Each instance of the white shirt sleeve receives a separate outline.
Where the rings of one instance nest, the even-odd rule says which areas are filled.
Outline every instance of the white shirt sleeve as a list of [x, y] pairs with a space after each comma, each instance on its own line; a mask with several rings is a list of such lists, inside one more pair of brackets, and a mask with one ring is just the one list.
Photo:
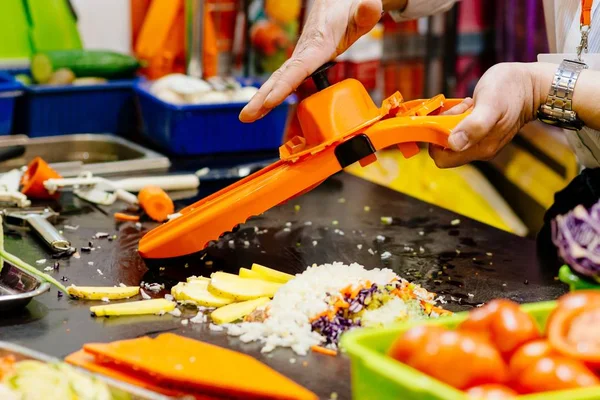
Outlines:
[[390, 14], [393, 19], [398, 22], [417, 19], [425, 16], [429, 16], [448, 11], [458, 0], [408, 0], [405, 10], [401, 12], [397, 11], [391, 11]]

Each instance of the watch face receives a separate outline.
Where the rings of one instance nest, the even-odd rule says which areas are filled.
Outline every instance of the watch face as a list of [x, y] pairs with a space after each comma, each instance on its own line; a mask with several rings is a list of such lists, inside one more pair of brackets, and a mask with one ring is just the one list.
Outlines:
[[582, 129], [584, 125], [583, 121], [578, 119], [571, 121], [567, 121], [552, 117], [548, 115], [543, 113], [542, 111], [538, 111], [538, 119], [542, 122], [549, 125], [554, 126], [558, 128], [570, 130], [578, 130]]

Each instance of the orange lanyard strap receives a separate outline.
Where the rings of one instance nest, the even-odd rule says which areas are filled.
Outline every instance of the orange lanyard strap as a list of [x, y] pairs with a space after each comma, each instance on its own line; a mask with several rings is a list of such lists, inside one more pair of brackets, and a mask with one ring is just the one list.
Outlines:
[[582, 9], [581, 13], [580, 22], [581, 26], [590, 26], [591, 24], [591, 9], [592, 11], [593, 0], [583, 0], [581, 1], [582, 5]]

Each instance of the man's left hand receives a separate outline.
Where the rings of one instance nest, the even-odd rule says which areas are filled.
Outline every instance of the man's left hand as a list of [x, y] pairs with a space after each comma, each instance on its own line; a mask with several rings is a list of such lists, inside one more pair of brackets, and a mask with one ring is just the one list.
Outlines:
[[535, 99], [539, 97], [536, 91], [531, 64], [517, 63], [502, 63], [494, 66], [485, 73], [478, 83], [475, 90], [473, 100], [467, 99], [446, 113], [451, 114], [460, 114], [472, 106], [472, 112], [460, 122], [452, 132], [448, 140], [450, 148], [446, 149], [431, 144], [428, 151], [438, 167], [443, 168], [457, 167], [478, 160], [490, 160], [507, 144], [524, 125], [534, 119], [537, 109]]

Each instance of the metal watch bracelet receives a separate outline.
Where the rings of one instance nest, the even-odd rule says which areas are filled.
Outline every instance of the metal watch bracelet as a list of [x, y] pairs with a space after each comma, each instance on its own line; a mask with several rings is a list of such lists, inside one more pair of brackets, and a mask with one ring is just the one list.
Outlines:
[[545, 123], [566, 129], [575, 130], [580, 130], [583, 126], [583, 122], [577, 116], [573, 108], [572, 102], [575, 86], [581, 72], [589, 67], [585, 64], [577, 61], [569, 60], [563, 60], [555, 73], [551, 87], [545, 103], [538, 109], [538, 118]]

